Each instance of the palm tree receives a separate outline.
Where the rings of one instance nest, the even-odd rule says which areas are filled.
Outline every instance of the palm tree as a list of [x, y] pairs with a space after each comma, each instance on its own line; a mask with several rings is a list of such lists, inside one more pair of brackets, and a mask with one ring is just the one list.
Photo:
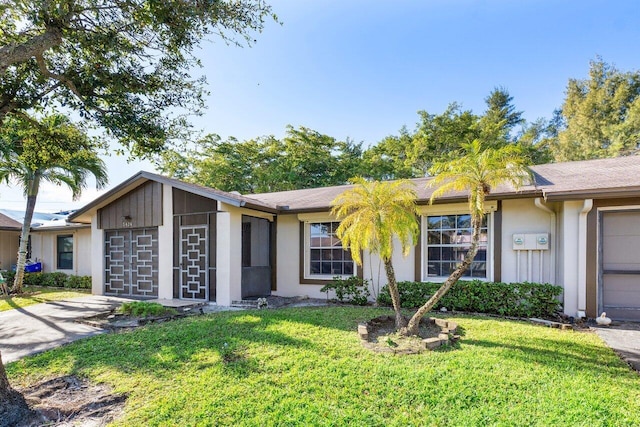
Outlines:
[[367, 181], [361, 178], [352, 180], [356, 184], [352, 189], [344, 191], [332, 202], [332, 214], [341, 221], [336, 233], [345, 247], [349, 247], [353, 259], [358, 265], [362, 265], [361, 252], [365, 250], [378, 255], [383, 261], [396, 319], [396, 328], [403, 328], [407, 323], [400, 310], [400, 300], [392, 260], [394, 237], [398, 237], [405, 257], [416, 243], [419, 230], [417, 218], [416, 193], [409, 181], [401, 180], [390, 182]]
[[12, 292], [21, 294], [24, 275], [24, 267], [26, 262], [27, 246], [33, 214], [41, 182], [48, 182], [58, 185], [64, 184], [71, 189], [75, 201], [87, 184], [87, 179], [90, 174], [94, 176], [97, 188], [103, 188], [107, 182], [107, 171], [104, 163], [97, 155], [98, 144], [77, 127], [65, 115], [53, 114], [38, 121], [25, 117], [15, 117], [4, 122], [0, 131], [0, 181], [13, 182], [22, 187], [27, 200], [18, 253], [16, 272]]
[[471, 264], [477, 253], [481, 227], [485, 214], [485, 199], [496, 186], [503, 183], [509, 183], [517, 189], [530, 180], [531, 173], [527, 166], [527, 158], [523, 155], [519, 146], [509, 145], [499, 148], [485, 147], [479, 139], [475, 139], [470, 143], [462, 144], [464, 155], [450, 161], [435, 163], [430, 172], [435, 176], [427, 185], [431, 187], [438, 186], [432, 194], [430, 200], [431, 204], [437, 198], [451, 192], [460, 192], [467, 191], [471, 223], [473, 229], [471, 246], [464, 259], [450, 275], [438, 290], [424, 305], [420, 307], [410, 320], [406, 328], [401, 331], [404, 335], [417, 335], [420, 321], [425, 314], [432, 309], [435, 305], [461, 277]]

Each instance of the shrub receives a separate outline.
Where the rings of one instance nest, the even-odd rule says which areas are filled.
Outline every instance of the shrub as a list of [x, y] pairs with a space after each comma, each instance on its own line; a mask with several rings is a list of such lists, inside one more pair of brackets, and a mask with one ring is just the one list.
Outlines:
[[[72, 288], [74, 289], [91, 289], [92, 285], [92, 281], [91, 276], [82, 276], [68, 275], [61, 272], [42, 273], [25, 273], [23, 285], [27, 286], [44, 287]], [[2, 273], [8, 287], [12, 287], [14, 282], [15, 272], [6, 271]]]
[[124, 302], [118, 310], [121, 313], [137, 317], [144, 317], [159, 316], [167, 314], [176, 314], [176, 310], [172, 308], [162, 306], [161, 304], [157, 303], [142, 301]]
[[81, 276], [69, 275], [66, 279], [64, 286], [65, 288], [82, 289], [91, 289], [92, 285], [92, 281], [91, 276]]
[[338, 277], [334, 277], [333, 281], [320, 289], [321, 292], [328, 292], [333, 290], [336, 295], [336, 299], [341, 302], [351, 303], [357, 305], [367, 305], [370, 294], [368, 287], [368, 281], [357, 277], [353, 276], [345, 279]]
[[[562, 287], [549, 284], [541, 284], [525, 282], [521, 283], [514, 283], [488, 282], [477, 280], [471, 281], [458, 281], [438, 303], [435, 308], [445, 307], [450, 310], [454, 310], [485, 313], [519, 317], [550, 317], [561, 307], [557, 297], [562, 293]], [[437, 290], [442, 283], [424, 282], [399, 282], [398, 286], [402, 308], [414, 308], [423, 305]], [[386, 285], [381, 291], [377, 302], [382, 305], [391, 305], [391, 298]]]

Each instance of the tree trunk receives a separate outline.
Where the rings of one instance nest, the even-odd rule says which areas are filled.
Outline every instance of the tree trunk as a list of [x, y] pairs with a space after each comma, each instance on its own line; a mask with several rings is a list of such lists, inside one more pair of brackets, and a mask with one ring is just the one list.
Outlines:
[[15, 425], [20, 422], [24, 422], [33, 418], [35, 414], [29, 407], [24, 398], [20, 393], [10, 387], [10, 386], [2, 360], [0, 353], [0, 426], [8, 426]]
[[395, 321], [396, 329], [399, 330], [406, 327], [406, 318], [402, 315], [401, 310], [401, 304], [396, 280], [395, 273], [391, 260], [390, 259], [384, 261], [386, 276], [387, 276], [388, 286], [393, 306], [395, 313]]
[[16, 294], [22, 293], [22, 289], [24, 278], [24, 270], [26, 262], [27, 248], [29, 238], [31, 223], [35, 207], [38, 190], [38, 178], [34, 178], [30, 185], [27, 198], [27, 204], [22, 229], [18, 254], [16, 269], [16, 273], [12, 290]]
[[472, 222], [473, 230], [471, 246], [469, 251], [462, 262], [437, 291], [424, 305], [419, 308], [409, 321], [406, 327], [399, 332], [404, 336], [419, 335], [419, 325], [421, 320], [427, 312], [431, 311], [437, 303], [461, 277], [471, 264], [477, 253], [479, 241], [482, 217], [476, 218], [472, 218]]

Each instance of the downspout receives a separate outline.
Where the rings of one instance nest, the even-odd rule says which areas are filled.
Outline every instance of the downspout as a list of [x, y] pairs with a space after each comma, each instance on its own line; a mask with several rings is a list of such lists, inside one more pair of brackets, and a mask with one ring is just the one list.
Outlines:
[[[550, 259], [549, 264], [550, 274], [550, 278], [549, 280], [551, 284], [556, 284], [556, 254], [558, 249], [556, 244], [557, 240], [557, 236], [556, 234], [557, 228], [556, 217], [556, 213], [546, 205], [542, 198], [538, 197], [539, 198], [535, 198], [534, 203], [536, 207], [546, 212], [550, 215]], [[541, 256], [541, 265], [542, 263], [542, 254]]]
[[580, 319], [586, 317], [586, 260], [587, 244], [586, 240], [587, 234], [587, 214], [592, 210], [593, 204], [593, 199], [584, 199], [583, 206], [579, 214], [578, 233], [578, 305], [578, 310], [577, 315]]

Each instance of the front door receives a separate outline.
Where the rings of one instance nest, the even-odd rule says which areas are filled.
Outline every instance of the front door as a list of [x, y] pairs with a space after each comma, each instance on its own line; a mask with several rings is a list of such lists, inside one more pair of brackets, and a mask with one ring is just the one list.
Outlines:
[[209, 300], [208, 285], [208, 258], [207, 249], [208, 229], [207, 225], [199, 225], [195, 226], [180, 226], [180, 298], [184, 299], [205, 300]]

